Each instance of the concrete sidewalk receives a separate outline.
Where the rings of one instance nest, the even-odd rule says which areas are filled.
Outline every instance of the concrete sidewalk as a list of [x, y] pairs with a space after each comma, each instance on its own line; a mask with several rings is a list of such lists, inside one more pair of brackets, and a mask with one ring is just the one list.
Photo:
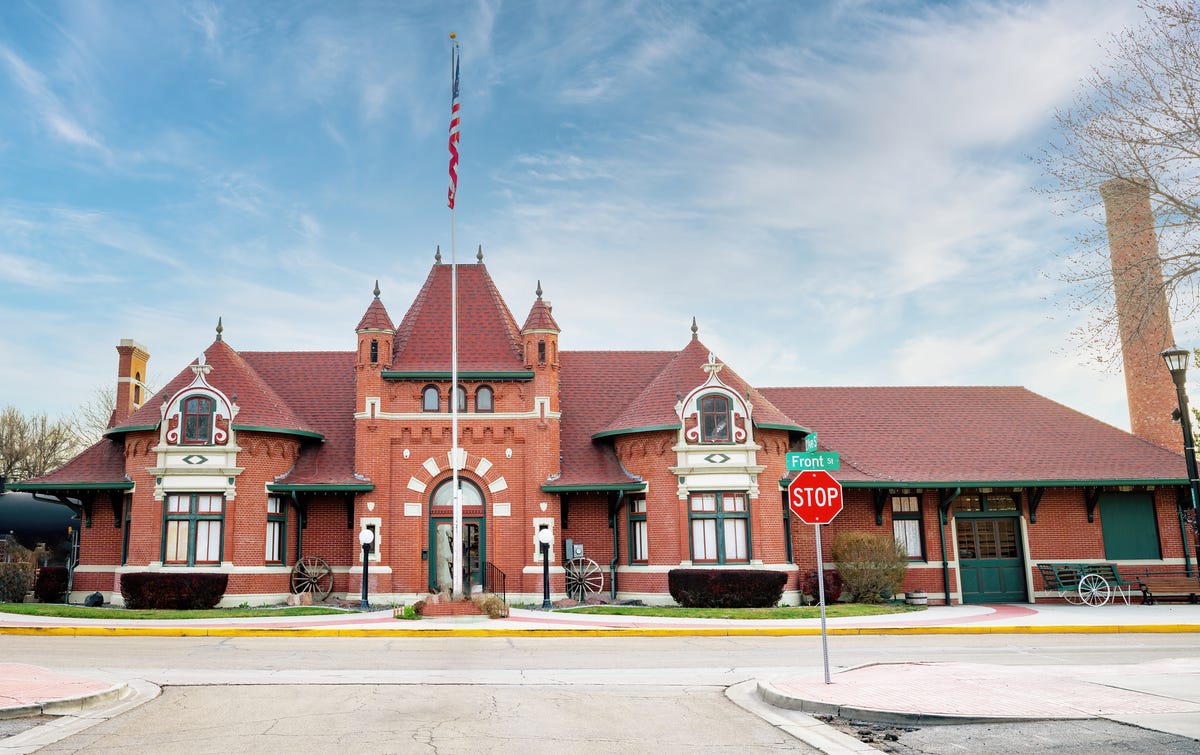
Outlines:
[[[1104, 668], [1062, 666], [1052, 669], [953, 663], [908, 663], [873, 665], [841, 671], [826, 685], [822, 673], [758, 682], [755, 698], [794, 718], [777, 724], [824, 752], [859, 752], [872, 749], [813, 720], [806, 713], [911, 724], [1101, 717], [1200, 739], [1200, 655], [1121, 669], [1120, 673]], [[391, 610], [326, 616], [172, 621], [80, 620], [0, 614], [0, 634], [95, 636], [366, 636], [370, 637], [657, 636], [820, 635], [820, 619], [746, 621], [613, 616], [513, 609], [508, 619], [452, 618], [406, 621], [394, 619]], [[1124, 605], [1088, 606], [1003, 604], [999, 605], [934, 606], [922, 612], [827, 620], [829, 634], [903, 634], [1200, 633], [1200, 605]], [[119, 695], [121, 686], [98, 680], [66, 676], [31, 665], [0, 665], [0, 718], [100, 706]]]

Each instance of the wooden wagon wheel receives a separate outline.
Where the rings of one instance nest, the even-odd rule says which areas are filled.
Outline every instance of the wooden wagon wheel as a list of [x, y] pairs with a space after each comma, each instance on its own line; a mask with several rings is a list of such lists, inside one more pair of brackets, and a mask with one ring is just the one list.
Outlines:
[[568, 597], [575, 601], [582, 602], [586, 601], [587, 597], [600, 592], [603, 587], [604, 578], [600, 566], [594, 561], [587, 558], [575, 558], [567, 561], [564, 565], [564, 570], [566, 578], [566, 590]]
[[1086, 574], [1080, 580], [1078, 586], [1078, 592], [1082, 601], [1090, 606], [1098, 606], [1106, 604], [1110, 597], [1110, 588], [1106, 579], [1098, 574]]
[[333, 571], [329, 564], [320, 558], [312, 556], [305, 556], [294, 565], [291, 576], [291, 589], [293, 593], [312, 593], [314, 601], [321, 601], [329, 597], [333, 589]]

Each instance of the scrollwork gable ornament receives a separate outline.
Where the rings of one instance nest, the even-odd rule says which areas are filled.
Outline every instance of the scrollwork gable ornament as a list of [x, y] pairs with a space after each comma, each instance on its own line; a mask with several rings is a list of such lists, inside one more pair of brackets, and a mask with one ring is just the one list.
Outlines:
[[700, 402], [701, 398], [716, 393], [726, 398], [729, 404], [731, 425], [730, 432], [730, 443], [741, 444], [752, 442], [751, 404], [722, 381], [718, 375], [725, 366], [716, 359], [716, 355], [710, 352], [707, 361], [700, 367], [709, 377], [702, 383], [676, 402], [676, 411], [681, 423], [682, 441], [687, 444], [698, 444], [702, 442]]
[[202, 354], [190, 368], [194, 374], [192, 381], [182, 389], [178, 391], [162, 404], [161, 413], [161, 423], [162, 443], [170, 445], [180, 445], [182, 441], [181, 434], [183, 427], [182, 418], [185, 399], [199, 396], [211, 399], [214, 407], [212, 419], [212, 445], [224, 445], [228, 443], [231, 424], [240, 408], [222, 392], [208, 383], [207, 376], [213, 369], [212, 365], [206, 363]]

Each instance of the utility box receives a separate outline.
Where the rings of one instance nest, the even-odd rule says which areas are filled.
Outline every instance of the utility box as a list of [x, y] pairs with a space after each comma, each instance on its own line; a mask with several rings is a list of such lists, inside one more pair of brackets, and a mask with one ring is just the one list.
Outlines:
[[584, 557], [584, 546], [581, 544], [577, 544], [571, 539], [569, 538], [564, 540], [564, 558], [567, 560], [582, 558]]

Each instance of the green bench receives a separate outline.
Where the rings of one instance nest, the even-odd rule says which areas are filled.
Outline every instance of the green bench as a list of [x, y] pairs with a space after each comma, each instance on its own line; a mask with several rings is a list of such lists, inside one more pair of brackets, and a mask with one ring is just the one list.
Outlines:
[[1058, 591], [1067, 602], [1074, 604], [1083, 604], [1097, 606], [1107, 603], [1115, 591], [1128, 605], [1130, 589], [1134, 587], [1141, 587], [1140, 583], [1128, 581], [1121, 577], [1115, 564], [1107, 563], [1041, 563], [1037, 565], [1046, 589]]

